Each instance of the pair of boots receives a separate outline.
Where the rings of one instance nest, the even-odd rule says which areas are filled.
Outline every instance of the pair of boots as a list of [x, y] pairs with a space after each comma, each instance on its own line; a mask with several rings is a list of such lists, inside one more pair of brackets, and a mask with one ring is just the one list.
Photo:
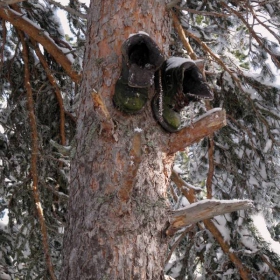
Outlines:
[[147, 35], [143, 33], [139, 33], [132, 36], [125, 41], [122, 47], [122, 70], [121, 75], [116, 84], [113, 99], [114, 103], [121, 111], [132, 114], [140, 111], [145, 105], [148, 99], [148, 92], [150, 87], [155, 83], [156, 94], [153, 99], [152, 107], [155, 117], [164, 129], [170, 132], [177, 132], [181, 123], [180, 111], [191, 102], [203, 99], [213, 99], [213, 94], [206, 83], [197, 65], [200, 61], [195, 61], [188, 59], [177, 57], [172, 57], [165, 61], [163, 56], [155, 42]]

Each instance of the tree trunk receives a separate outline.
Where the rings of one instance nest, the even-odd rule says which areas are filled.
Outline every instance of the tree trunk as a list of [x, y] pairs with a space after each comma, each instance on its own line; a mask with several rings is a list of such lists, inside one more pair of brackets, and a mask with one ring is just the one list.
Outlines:
[[69, 200], [68, 218], [64, 242], [64, 263], [60, 279], [70, 280], [97, 279], [161, 279], [167, 250], [167, 239], [164, 233], [166, 226], [168, 206], [166, 194], [173, 156], [165, 153], [169, 138], [169, 134], [163, 131], [153, 118], [150, 102], [153, 95], [153, 89], [150, 90], [149, 101], [141, 112], [135, 115], [124, 114], [113, 107], [112, 98], [116, 81], [119, 77], [121, 68], [121, 46], [131, 33], [145, 31], [156, 42], [163, 53], [167, 54], [170, 30], [169, 18], [165, 9], [165, 1], [159, 0], [92, 0], [89, 11], [88, 30], [78, 119], [76, 141], [74, 145], [75, 151], [71, 166], [71, 182]]

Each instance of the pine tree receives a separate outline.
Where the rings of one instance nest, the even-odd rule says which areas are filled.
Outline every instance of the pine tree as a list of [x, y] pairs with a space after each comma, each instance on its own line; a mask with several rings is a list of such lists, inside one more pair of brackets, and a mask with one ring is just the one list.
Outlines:
[[[95, 160], [103, 164], [99, 139], [107, 132], [110, 137], [110, 122], [103, 121], [107, 106], [114, 115], [114, 139], [126, 139], [134, 164], [127, 170], [132, 173], [120, 178], [127, 184], [136, 184], [129, 207], [125, 202], [118, 211], [119, 225], [123, 225], [123, 231], [118, 230], [120, 241], [126, 236], [133, 238], [133, 226], [130, 234], [123, 221], [131, 210], [141, 221], [138, 231], [149, 229], [151, 233], [161, 229], [162, 248], [158, 255], [160, 260], [166, 252], [165, 273], [177, 279], [245, 279], [278, 279], [280, 275], [279, 224], [279, 81], [276, 70], [280, 65], [279, 37], [280, 5], [277, 1], [170, 1], [169, 5], [162, 1], [149, 7], [150, 1], [138, 1], [118, 7], [118, 1], [111, 1], [110, 16], [102, 13], [110, 1], [92, 1], [91, 13], [85, 4], [73, 0], [65, 7], [54, 1], [11, 1], [0, 2], [0, 78], [1, 82], [0, 141], [0, 214], [10, 222], [6, 225], [0, 221], [0, 279], [56, 279], [61, 271], [70, 271], [68, 262], [74, 242], [66, 233], [64, 249], [62, 244], [68, 206], [70, 165], [72, 161], [72, 177], [69, 210], [70, 216], [75, 206], [73, 191], [76, 178], [73, 166], [83, 175], [90, 172], [81, 161], [90, 158], [92, 151], [96, 150]], [[165, 132], [153, 118], [150, 106], [146, 106], [145, 113], [129, 116], [113, 107], [108, 90], [106, 98], [85, 84], [80, 87], [81, 75], [93, 84], [102, 72], [108, 89], [116, 82], [120, 73], [120, 59], [108, 46], [118, 50], [133, 28], [138, 31], [132, 21], [140, 17], [142, 21], [139, 28], [145, 26], [166, 56], [177, 56], [194, 60], [203, 59], [205, 67], [202, 71], [214, 95], [213, 101], [192, 103], [180, 112], [183, 125], [196, 134], [196, 117], [223, 108], [226, 112], [227, 125], [219, 130], [215, 129], [207, 137], [177, 154], [168, 191], [164, 189], [168, 182], [168, 176], [163, 174], [163, 166], [167, 167], [164, 172], [168, 174], [171, 163], [155, 166], [162, 160], [160, 155], [150, 168], [156, 178], [153, 193], [148, 190], [150, 177], [137, 160], [137, 143], [144, 144], [140, 134], [129, 130], [133, 125], [142, 121], [144, 130], [149, 131], [144, 151], [148, 162], [152, 162], [149, 155], [164, 144], [172, 154], [182, 144], [185, 134]], [[193, 223], [177, 228], [175, 223], [167, 224], [166, 191], [173, 213], [196, 202], [218, 201], [253, 200], [254, 209], [229, 213]], [[121, 11], [136, 7], [139, 3], [140, 11], [136, 9], [126, 15], [126, 27], [120, 37], [113, 38], [117, 29], [110, 34], [91, 33], [93, 19], [106, 23]], [[109, 195], [100, 194], [91, 197], [104, 213], [112, 213], [107, 209], [119, 200], [129, 200], [120, 190], [117, 195], [108, 189]], [[90, 99], [94, 101], [94, 112], [85, 117], [89, 124], [77, 120], [78, 108], [85, 99], [85, 91], [92, 90]], [[157, 245], [139, 236], [137, 243], [149, 260]], [[81, 135], [81, 127], [91, 126], [85, 147], [77, 145], [74, 135]], [[91, 55], [83, 49], [86, 42], [93, 44], [92, 50], [97, 53], [101, 50], [105, 55], [96, 56], [94, 67], [90, 72]], [[57, 12], [65, 10], [71, 34], [65, 34]], [[148, 14], [154, 14], [156, 5], [158, 18], [152, 22], [163, 28], [156, 31], [145, 21]], [[97, 209], [80, 210], [77, 203], [77, 213], [88, 214], [77, 219], [79, 223], [86, 219], [96, 222], [89, 214]], [[139, 279], [155, 279], [149, 263]], [[106, 181], [107, 177], [102, 172], [90, 182], [92, 187]], [[107, 238], [101, 222], [99, 240], [92, 240], [94, 245]], [[85, 263], [77, 264], [72, 256], [78, 272], [92, 266]], [[124, 152], [116, 154], [116, 162], [125, 165]], [[143, 183], [143, 188], [150, 196], [144, 197], [134, 179]], [[158, 220], [151, 221], [151, 209], [158, 212]], [[96, 272], [87, 271], [93, 279], [101, 279]], [[97, 256], [100, 251], [98, 245], [90, 251]], [[87, 12], [91, 23], [86, 32], [86, 16]], [[262, 229], [268, 229], [272, 239], [262, 233]], [[133, 258], [139, 261], [146, 261], [136, 254]], [[160, 14], [165, 16], [164, 23], [160, 24]], [[129, 261], [122, 258], [121, 264], [128, 265]], [[158, 195], [161, 199], [156, 203], [152, 200]], [[77, 148], [81, 158], [75, 158]], [[66, 261], [62, 265], [62, 250]], [[67, 274], [59, 276], [67, 280]], [[108, 158], [103, 161], [110, 165]], [[106, 65], [114, 65], [109, 70]], [[85, 179], [81, 184], [89, 184]]]

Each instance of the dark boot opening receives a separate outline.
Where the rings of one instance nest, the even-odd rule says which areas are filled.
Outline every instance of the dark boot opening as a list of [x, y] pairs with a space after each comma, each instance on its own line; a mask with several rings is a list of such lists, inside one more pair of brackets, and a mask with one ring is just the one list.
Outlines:
[[184, 71], [183, 87], [183, 91], [186, 95], [188, 93], [195, 94], [199, 94], [199, 91], [203, 82], [202, 76], [198, 69], [194, 66]]
[[144, 68], [146, 64], [149, 64], [149, 50], [145, 43], [143, 42], [141, 42], [137, 44], [133, 46], [132, 46], [128, 53], [130, 62], [131, 64], [135, 64], [142, 68]]
[[203, 78], [202, 74], [196, 66], [194, 66], [189, 69], [185, 70], [184, 74], [183, 85], [183, 91], [185, 95], [187, 95], [188, 100], [191, 101], [196, 101], [202, 99], [211, 99], [213, 98], [213, 94], [210, 89], [209, 87]]

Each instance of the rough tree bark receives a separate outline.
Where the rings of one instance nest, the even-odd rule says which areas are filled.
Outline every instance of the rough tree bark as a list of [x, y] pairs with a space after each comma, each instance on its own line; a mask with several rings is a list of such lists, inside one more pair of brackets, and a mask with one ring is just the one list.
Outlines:
[[154, 119], [149, 103], [139, 115], [127, 115], [120, 112], [113, 106], [112, 101], [115, 83], [120, 74], [121, 62], [121, 46], [131, 33], [145, 31], [155, 40], [162, 51], [167, 54], [170, 30], [169, 18], [166, 12], [164, 1], [160, 0], [143, 1], [139, 0], [92, 0], [90, 7], [88, 25], [88, 33], [81, 90], [81, 100], [78, 115], [76, 145], [74, 158], [72, 162], [68, 225], [65, 235], [64, 248], [64, 263], [60, 279], [74, 280], [81, 279], [160, 279], [167, 249], [167, 239], [164, 234], [168, 207], [166, 199], [166, 195], [173, 155], [169, 156], [161, 151], [168, 145], [169, 134], [162, 131]]
[[[114, 86], [120, 74], [121, 62], [121, 46], [131, 33], [145, 31], [155, 40], [164, 54], [168, 55], [170, 27], [170, 19], [163, 0], [92, 0], [89, 11], [88, 32], [81, 89], [81, 96], [78, 116], [75, 149], [71, 166], [71, 182], [69, 199], [68, 220], [64, 242], [64, 262], [60, 280], [105, 279], [118, 279], [122, 280], [137, 279], [163, 279], [163, 268], [167, 252], [167, 240], [166, 231], [170, 213], [166, 195], [174, 154], [178, 150], [185, 148], [184, 138], [188, 137], [188, 145], [225, 125], [225, 111], [215, 111], [199, 121], [198, 125], [215, 119], [214, 124], [203, 128], [200, 137], [195, 128], [185, 129], [176, 134], [170, 134], [163, 131], [154, 119], [149, 102], [141, 112], [135, 115], [127, 115], [114, 108], [112, 101]], [[153, 89], [149, 97], [151, 101]], [[190, 137], [194, 133], [196, 137]]]

